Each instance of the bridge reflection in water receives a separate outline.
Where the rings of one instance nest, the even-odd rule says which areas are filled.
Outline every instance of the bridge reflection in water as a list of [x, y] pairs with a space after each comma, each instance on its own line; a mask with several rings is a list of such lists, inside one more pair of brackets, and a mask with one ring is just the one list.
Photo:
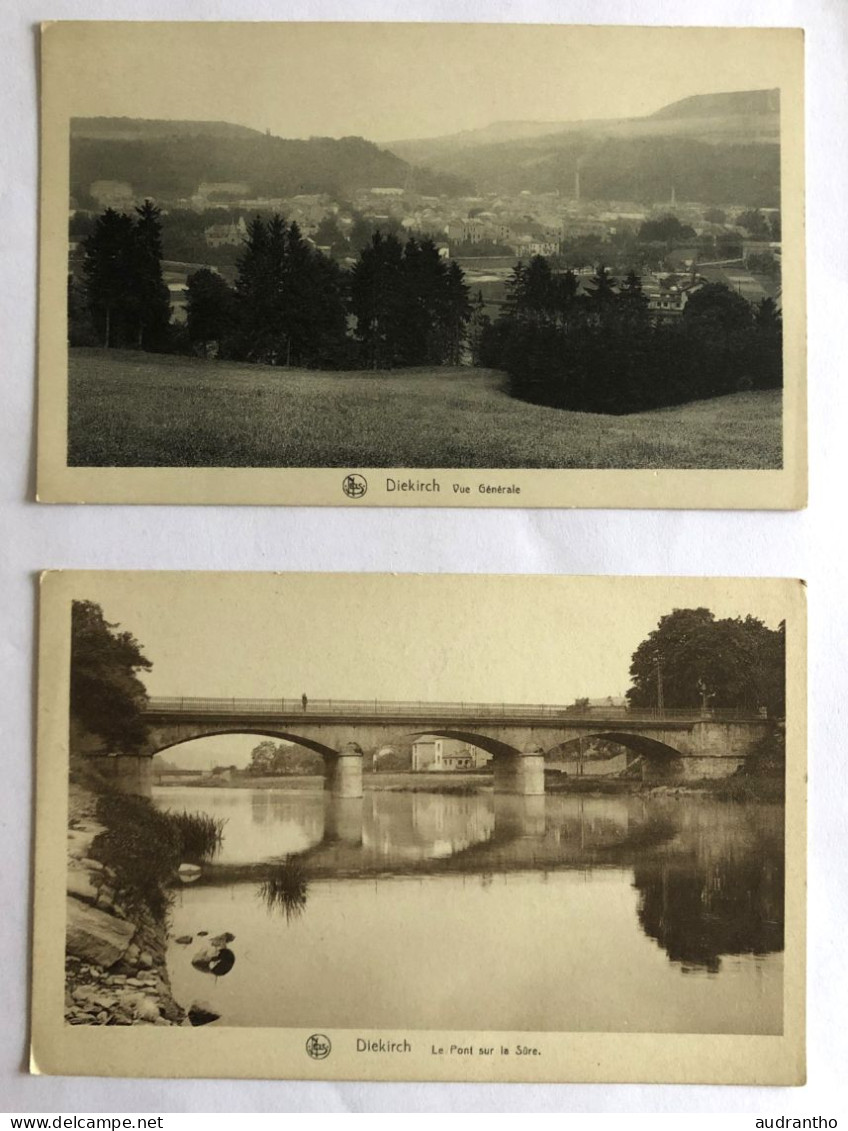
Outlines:
[[343, 880], [418, 878], [514, 876], [570, 872], [602, 880], [605, 873], [625, 873], [638, 896], [634, 926], [663, 949], [669, 960], [682, 969], [718, 973], [725, 956], [779, 953], [783, 945], [783, 806], [774, 804], [733, 804], [692, 796], [615, 795], [594, 797], [566, 794], [528, 797], [480, 792], [455, 795], [421, 791], [369, 791], [364, 798], [336, 798], [310, 791], [166, 788], [155, 790], [156, 804], [173, 809], [195, 809], [227, 818], [221, 855], [200, 881], [198, 889], [222, 894], [233, 885], [256, 887], [270, 878], [280, 861], [296, 861], [307, 884], [304, 915], [310, 916], [310, 892], [318, 885]]

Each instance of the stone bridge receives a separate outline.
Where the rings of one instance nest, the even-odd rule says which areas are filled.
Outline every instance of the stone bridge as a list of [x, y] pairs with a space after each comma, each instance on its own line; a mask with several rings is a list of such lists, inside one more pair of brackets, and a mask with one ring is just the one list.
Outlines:
[[130, 778], [136, 777], [138, 792], [149, 792], [152, 755], [193, 739], [222, 734], [254, 734], [294, 743], [319, 753], [325, 761], [325, 786], [337, 797], [361, 797], [363, 753], [424, 735], [456, 739], [491, 753], [495, 792], [535, 795], [544, 793], [544, 762], [580, 739], [603, 738], [619, 744], [630, 752], [630, 764], [637, 760], [644, 778], [691, 779], [729, 775], [739, 768], [771, 724], [764, 716], [736, 709], [647, 709], [560, 707], [550, 705], [309, 700], [259, 700], [180, 698], [151, 698], [143, 715], [150, 732], [147, 748], [137, 757], [116, 759], [130, 789]]

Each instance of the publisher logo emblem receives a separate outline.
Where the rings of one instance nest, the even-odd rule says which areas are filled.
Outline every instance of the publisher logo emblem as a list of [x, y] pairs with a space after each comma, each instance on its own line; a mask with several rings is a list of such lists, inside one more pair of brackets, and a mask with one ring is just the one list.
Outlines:
[[367, 482], [364, 476], [357, 473], [353, 473], [346, 476], [343, 480], [342, 488], [345, 494], [350, 498], [357, 499], [363, 497], [367, 490]]
[[314, 1059], [321, 1060], [325, 1059], [329, 1054], [331, 1050], [331, 1043], [328, 1037], [323, 1034], [313, 1034], [306, 1042], [306, 1050], [309, 1056]]

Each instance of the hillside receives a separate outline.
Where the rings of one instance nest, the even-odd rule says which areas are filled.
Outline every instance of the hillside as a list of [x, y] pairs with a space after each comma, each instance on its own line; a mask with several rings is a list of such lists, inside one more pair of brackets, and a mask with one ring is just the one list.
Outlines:
[[76, 117], [71, 119], [71, 135], [72, 139], [87, 138], [97, 138], [103, 140], [146, 140], [192, 136], [204, 136], [212, 138], [248, 137], [257, 138], [263, 136], [260, 132], [252, 128], [223, 121], [207, 121], [144, 119], [121, 117], [104, 117], [84, 118]]
[[72, 120], [70, 153], [71, 193], [78, 201], [85, 200], [94, 181], [113, 181], [131, 184], [134, 195], [169, 201], [192, 196], [203, 183], [235, 183], [247, 185], [250, 195], [279, 197], [301, 193], [330, 193], [340, 198], [360, 188], [414, 186], [423, 192], [462, 192], [469, 187], [449, 173], [433, 173], [412, 166], [403, 159], [359, 137], [283, 139], [227, 123], [96, 118]]
[[768, 116], [779, 113], [780, 105], [780, 93], [778, 89], [726, 92], [691, 96], [670, 104], [653, 113], [650, 118], [708, 118], [716, 116], [729, 116], [747, 115]]
[[[72, 349], [69, 354], [68, 466], [165, 467], [516, 468], [780, 468], [782, 437], [781, 394], [775, 390], [747, 392], [621, 417], [572, 412], [515, 400], [507, 394], [504, 374], [493, 370], [443, 367], [388, 371], [326, 372], [104, 349]], [[450, 506], [447, 481], [440, 499]], [[372, 486], [380, 492], [380, 476], [373, 477]]]
[[642, 118], [561, 122], [501, 122], [481, 129], [439, 138], [391, 143], [389, 148], [402, 158], [473, 181], [479, 192], [571, 191], [579, 167], [582, 198], [639, 200], [646, 203], [667, 200], [672, 182], [679, 198], [718, 203], [736, 202], [750, 206], [777, 206], [779, 202], [779, 91], [751, 91], [692, 96]]

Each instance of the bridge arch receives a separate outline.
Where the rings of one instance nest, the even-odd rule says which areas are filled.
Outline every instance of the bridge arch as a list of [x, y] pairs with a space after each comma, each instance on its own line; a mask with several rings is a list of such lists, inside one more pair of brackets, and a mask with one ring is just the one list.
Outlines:
[[339, 757], [341, 752], [314, 740], [282, 729], [268, 727], [262, 728], [233, 726], [231, 729], [201, 730], [195, 733], [156, 737], [149, 743], [149, 754], [154, 755], [187, 743], [230, 735], [236, 736], [251, 735], [291, 742], [309, 749], [327, 758]]
[[554, 753], [575, 751], [579, 749], [581, 743], [596, 740], [603, 740], [623, 748], [636, 758], [628, 761], [628, 770], [634, 760], [643, 762], [652, 775], [663, 776], [676, 770], [685, 756], [685, 752], [657, 739], [641, 735], [615, 730], [617, 731], [600, 731], [578, 736], [559, 743], [545, 751], [545, 759], [549, 761]]
[[521, 757], [522, 753], [515, 747], [499, 740], [468, 730], [451, 728], [447, 728], [410, 732], [404, 737], [411, 738], [417, 738], [428, 736], [458, 740], [479, 748], [492, 755], [493, 759], [500, 759]]
[[517, 747], [474, 730], [447, 726], [407, 733], [407, 737], [421, 737], [426, 735], [459, 740], [478, 747], [492, 755], [493, 783], [495, 792], [517, 793], [527, 796], [541, 795], [545, 793], [544, 778], [544, 760], [542, 748], [535, 744], [519, 751]]
[[348, 741], [340, 750], [283, 726], [263, 725], [235, 725], [229, 726], [218, 726], [214, 728], [164, 727], [150, 729], [147, 753], [151, 756], [188, 742], [225, 735], [251, 735], [287, 741], [314, 751], [322, 757], [324, 766], [324, 787], [338, 797], [362, 797], [362, 765], [363, 751], [357, 743]]

